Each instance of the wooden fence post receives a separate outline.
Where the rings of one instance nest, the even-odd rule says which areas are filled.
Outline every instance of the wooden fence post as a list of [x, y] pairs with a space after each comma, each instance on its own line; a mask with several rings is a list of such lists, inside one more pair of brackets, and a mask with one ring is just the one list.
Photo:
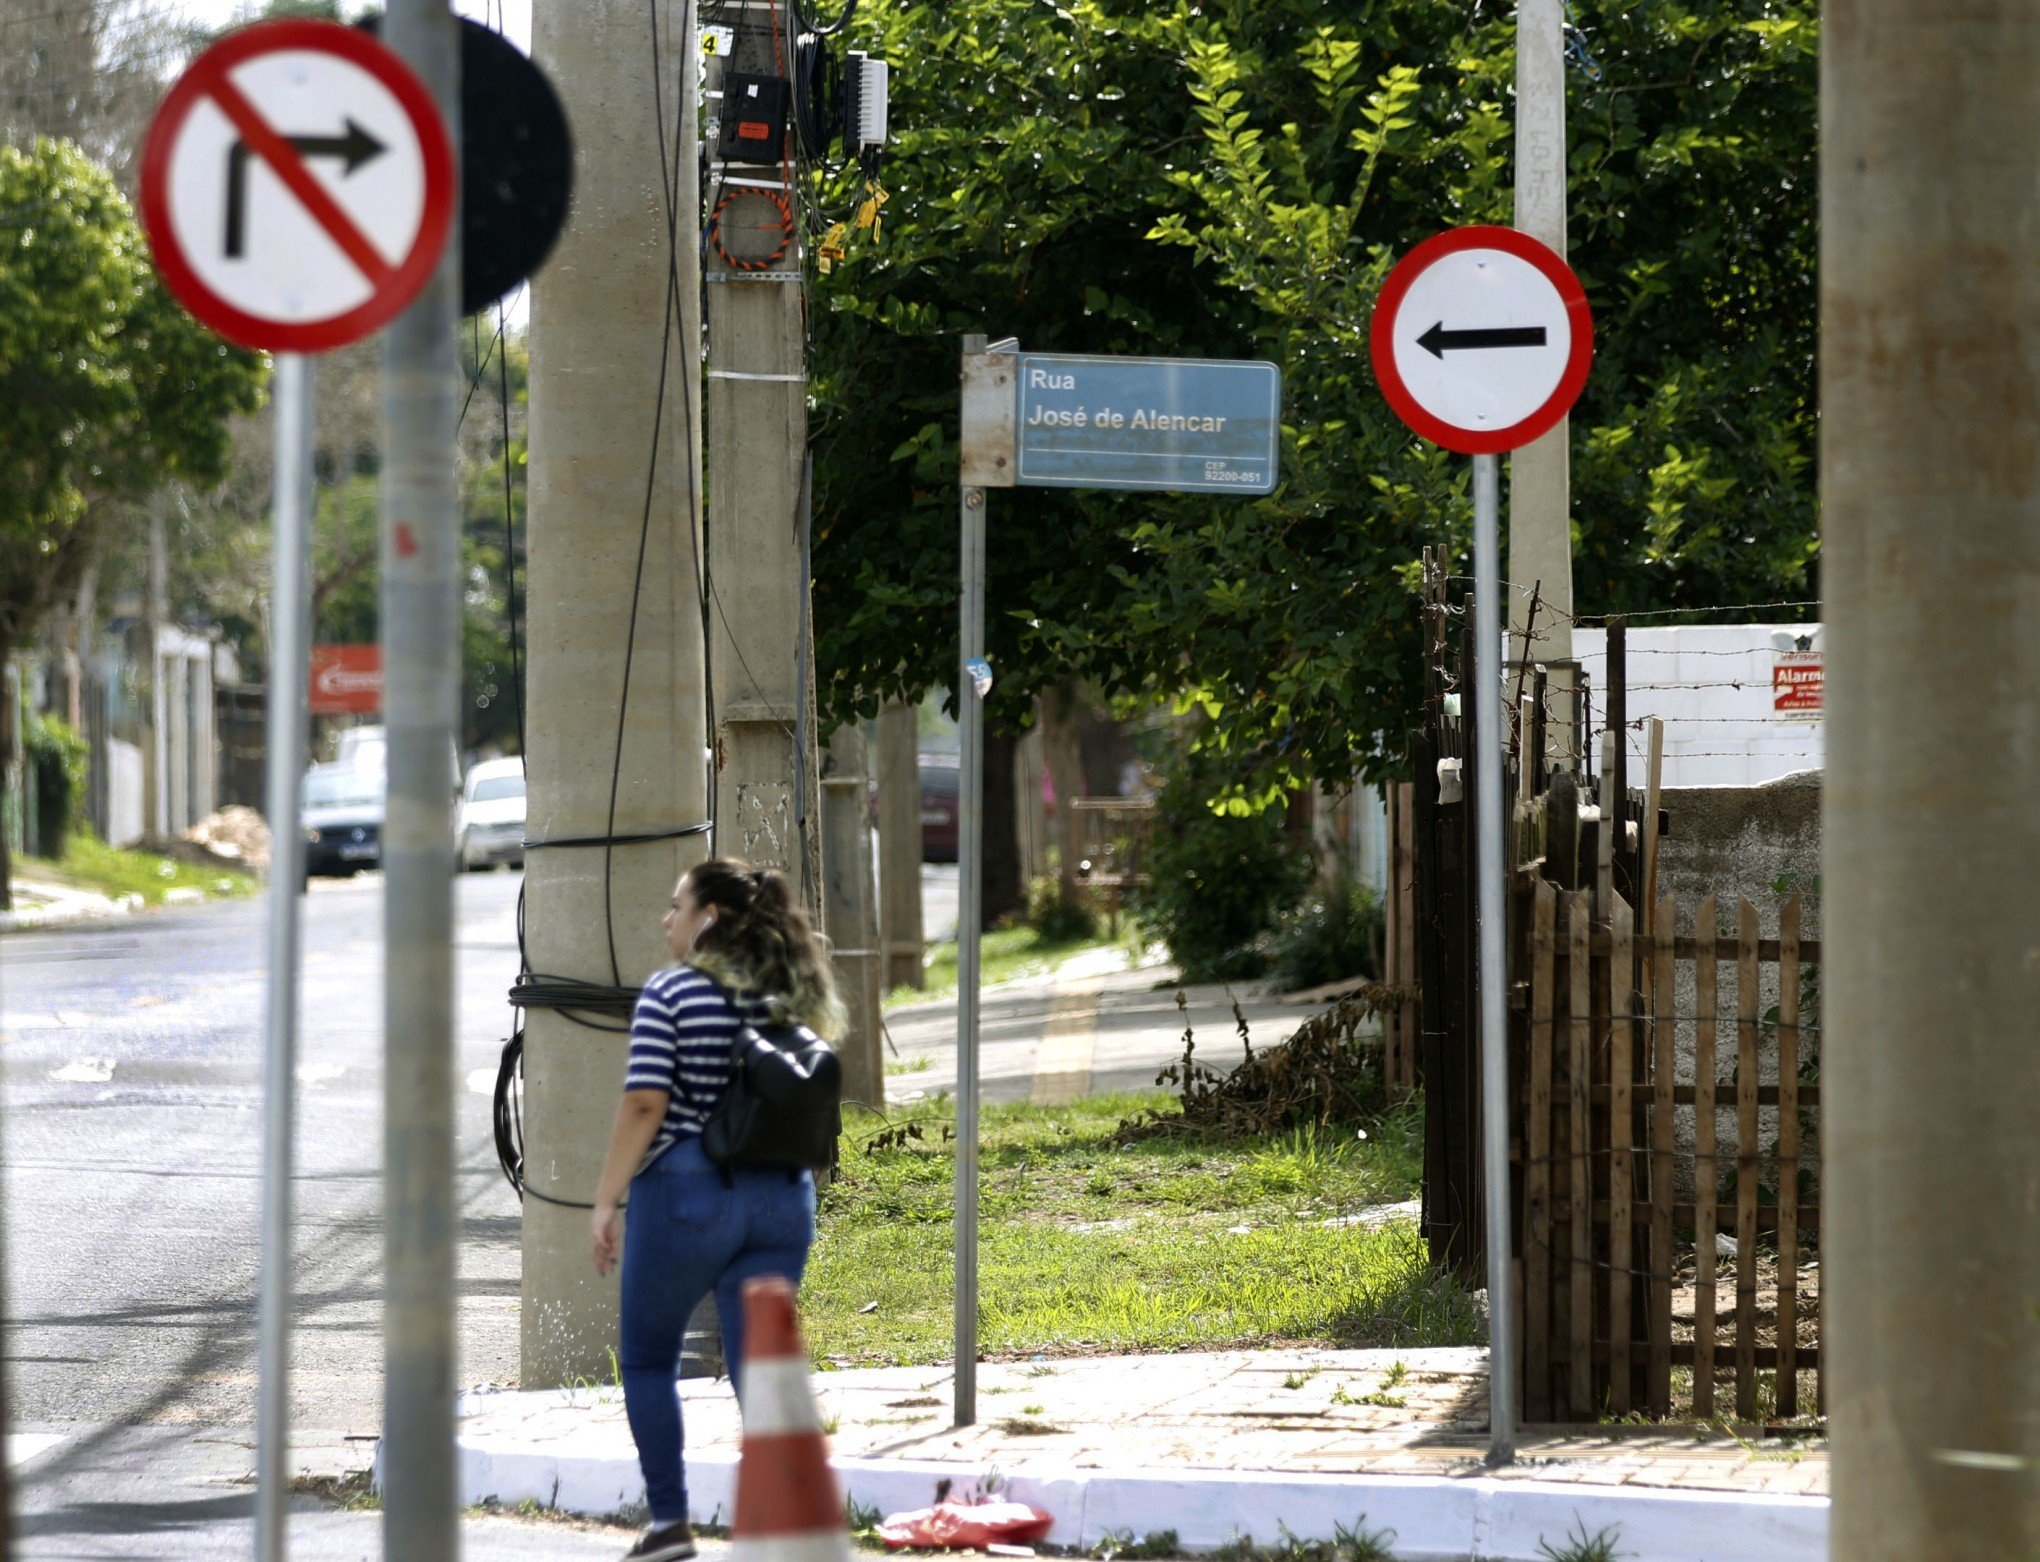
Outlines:
[[1693, 1400], [1695, 1417], [1706, 1420], [1714, 1415], [1714, 1383], [1718, 1162], [1716, 1143], [1717, 910], [1715, 896], [1710, 895], [1700, 904], [1695, 920], [1695, 1192], [1696, 1288], [1694, 1322]]

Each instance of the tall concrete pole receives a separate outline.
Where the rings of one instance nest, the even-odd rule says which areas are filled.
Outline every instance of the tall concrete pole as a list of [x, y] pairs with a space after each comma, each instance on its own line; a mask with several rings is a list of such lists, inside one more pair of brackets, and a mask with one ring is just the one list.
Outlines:
[[[657, 923], [678, 875], [705, 855], [706, 837], [667, 834], [707, 820], [705, 689], [697, 583], [699, 523], [699, 218], [692, 6], [680, 0], [589, 0], [535, 8], [534, 52], [560, 92], [577, 143], [575, 206], [551, 263], [534, 284], [532, 304], [527, 836], [531, 841], [653, 835], [651, 842], [533, 849], [526, 858], [526, 943], [533, 970], [632, 987], [670, 959]], [[588, 1255], [588, 1214], [624, 1069], [625, 1039], [534, 1008], [526, 1023], [522, 1385], [533, 1389], [606, 1373], [616, 1328], [616, 1281], [597, 1278]]]
[[[383, 1474], [385, 1554], [394, 1560], [458, 1556], [458, 1510], [454, 1407], [456, 1382], [453, 900], [455, 751], [460, 710], [460, 527], [455, 471], [461, 257], [457, 223], [433, 279], [385, 334], [380, 622], [385, 680], [388, 792], [381, 858], [385, 879], [385, 1404]], [[445, 0], [398, 0], [389, 7], [384, 37], [434, 97], [453, 147], [460, 146], [458, 22]]]
[[844, 1067], [843, 1098], [882, 1111], [885, 1096], [881, 1023], [882, 954], [878, 937], [866, 737], [860, 725], [853, 721], [837, 728], [828, 745], [821, 784], [824, 857], [824, 916], [831, 944], [831, 959], [850, 1018], [850, 1029], [838, 1051]]
[[[1572, 659], [1571, 615], [1573, 610], [1569, 478], [1569, 419], [1562, 419], [1549, 433], [1511, 454], [1508, 554], [1510, 653], [1511, 659], [1562, 662]], [[1567, 184], [1563, 0], [1517, 0], [1517, 63], [1515, 227], [1542, 241], [1562, 257], [1567, 253]], [[1553, 670], [1551, 745], [1561, 757], [1573, 747], [1569, 709], [1573, 680], [1568, 670]], [[1533, 589], [1540, 604], [1534, 625], [1528, 622]]]
[[923, 910], [921, 888], [922, 829], [918, 757], [918, 726], [915, 708], [897, 700], [882, 707], [877, 722], [877, 746], [880, 920], [885, 989], [925, 986]]
[[[809, 591], [805, 567], [804, 478], [807, 435], [803, 284], [798, 233], [788, 235], [784, 253], [772, 260], [780, 220], [773, 199], [792, 201], [784, 163], [775, 155], [771, 164], [716, 164], [707, 203], [725, 212], [706, 258], [708, 324], [708, 534], [713, 597], [710, 616], [716, 731], [716, 840], [718, 851], [787, 872], [808, 909], [820, 911], [819, 751], [812, 702], [812, 636], [800, 633]], [[763, 5], [727, 12], [736, 34], [709, 88], [736, 72], [785, 77], [792, 36]], [[730, 259], [757, 262], [763, 269], [741, 270]]]
[[144, 830], [149, 837], [167, 837], [173, 833], [168, 804], [169, 779], [164, 757], [168, 739], [168, 694], [163, 671], [163, 654], [168, 617], [167, 494], [159, 490], [150, 497], [148, 514], [149, 536], [148, 580], [145, 608], [148, 706], [148, 735], [144, 746]]
[[1830, 1555], [1837, 1559], [2040, 1557], [2040, 1075], [2031, 1053], [2040, 989], [2040, 828], [2034, 824], [2033, 761], [2040, 752], [2040, 449], [2032, 434], [2034, 385], [2040, 382], [2040, 193], [2031, 152], [2040, 139], [2040, 0], [1829, 0], [1822, 38], [1822, 496], [1829, 689], [1825, 901], [1822, 1294], [1833, 1463]]

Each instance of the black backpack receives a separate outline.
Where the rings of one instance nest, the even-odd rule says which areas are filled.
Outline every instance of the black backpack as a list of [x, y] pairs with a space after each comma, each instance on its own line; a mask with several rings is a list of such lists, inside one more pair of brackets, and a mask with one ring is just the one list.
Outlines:
[[819, 1169], [833, 1164], [840, 1127], [842, 1068], [834, 1049], [808, 1027], [797, 1023], [741, 1022], [733, 1047], [730, 1083], [702, 1128], [702, 1144], [707, 1157], [726, 1172], [735, 1166]]

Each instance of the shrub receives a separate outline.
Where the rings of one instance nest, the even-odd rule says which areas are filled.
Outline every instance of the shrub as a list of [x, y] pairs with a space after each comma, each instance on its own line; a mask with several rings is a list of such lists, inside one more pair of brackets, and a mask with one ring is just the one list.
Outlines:
[[1308, 855], [1288, 843], [1279, 806], [1248, 814], [1214, 811], [1209, 800], [1219, 788], [1217, 769], [1208, 758], [1180, 748], [1165, 757], [1145, 869], [1150, 882], [1136, 893], [1135, 911], [1167, 944], [1186, 981], [1230, 981], [1258, 976], [1266, 969], [1267, 955], [1255, 942], [1302, 892], [1311, 872]]
[[85, 801], [88, 744], [67, 722], [56, 716], [39, 714], [30, 717], [24, 728], [25, 747], [35, 791], [37, 832], [32, 854], [53, 860], [63, 858], [67, 839], [80, 820]]
[[1028, 886], [1025, 922], [1043, 942], [1062, 943], [1089, 940], [1097, 935], [1098, 914], [1080, 898], [1066, 899], [1061, 894], [1059, 882], [1054, 876], [1036, 877]]
[[1300, 903], [1282, 914], [1261, 941], [1272, 983], [1281, 990], [1293, 991], [1353, 977], [1379, 978], [1381, 942], [1385, 923], [1384, 907], [1372, 887], [1341, 871], [1331, 886], [1313, 888]]

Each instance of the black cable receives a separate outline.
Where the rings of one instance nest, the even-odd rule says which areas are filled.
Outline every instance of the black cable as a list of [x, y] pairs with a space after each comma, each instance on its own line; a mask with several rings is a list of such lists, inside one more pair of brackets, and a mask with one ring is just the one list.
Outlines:
[[499, 301], [498, 307], [499, 319], [497, 329], [486, 352], [481, 349], [479, 315], [475, 316], [474, 352], [477, 359], [476, 366], [472, 375], [457, 420], [456, 435], [464, 424], [467, 413], [488, 366], [489, 359], [494, 356], [503, 339], [505, 318]]
[[616, 845], [644, 844], [690, 837], [710, 833], [713, 825], [707, 821], [696, 824], [659, 831], [536, 840], [525, 840], [521, 844], [525, 851], [544, 849], [606, 847]]
[[859, 0], [845, 0], [843, 11], [833, 24], [823, 26], [808, 19], [803, 12], [798, 0], [794, 0], [793, 9], [796, 19], [806, 24], [807, 30], [824, 37], [839, 35], [848, 27], [858, 8]]
[[[506, 348], [498, 360], [503, 437], [503, 476], [506, 582], [506, 600], [512, 668], [512, 690], [520, 763], [526, 752], [526, 734], [522, 693], [517, 595], [517, 557], [514, 528], [511, 465], [511, 425]], [[497, 333], [500, 340], [505, 329], [507, 314], [499, 299]]]

